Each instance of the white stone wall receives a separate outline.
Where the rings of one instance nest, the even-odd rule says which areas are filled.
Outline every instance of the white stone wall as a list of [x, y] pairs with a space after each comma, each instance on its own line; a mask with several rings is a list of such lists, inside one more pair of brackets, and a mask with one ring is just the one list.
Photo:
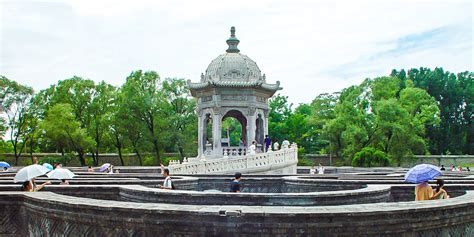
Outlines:
[[184, 162], [180, 164], [175, 163], [169, 164], [170, 171], [173, 175], [178, 174], [233, 174], [234, 172], [251, 173], [266, 173], [279, 170], [289, 174], [296, 174], [296, 166], [298, 159], [298, 151], [296, 144], [292, 144], [288, 149], [282, 149], [278, 151], [270, 151], [266, 153], [259, 153], [252, 155], [229, 157], [208, 160], [204, 159], [191, 159], [194, 161]]

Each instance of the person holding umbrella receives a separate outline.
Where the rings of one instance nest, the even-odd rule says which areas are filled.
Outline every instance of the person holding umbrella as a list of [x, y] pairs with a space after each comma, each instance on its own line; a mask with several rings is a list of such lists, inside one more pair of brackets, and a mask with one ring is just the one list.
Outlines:
[[57, 168], [47, 174], [48, 177], [53, 179], [57, 179], [61, 180], [60, 186], [61, 185], [69, 185], [68, 179], [71, 179], [76, 175], [68, 169], [62, 168]]
[[433, 165], [427, 164], [419, 164], [409, 170], [405, 175], [405, 182], [416, 183], [415, 192], [415, 200], [417, 201], [438, 199], [441, 194], [442, 196], [444, 190], [442, 189], [436, 193], [433, 193], [433, 189], [431, 187], [428, 183], [428, 181], [433, 179], [438, 176], [441, 175], [441, 171], [439, 167]]
[[438, 199], [442, 199], [448, 196], [445, 190], [441, 188], [435, 193], [432, 188], [428, 183], [426, 180], [425, 182], [418, 184], [415, 188], [415, 200], [417, 201], [430, 200]]
[[24, 181], [22, 187], [22, 191], [33, 192], [35, 192], [41, 190], [45, 186], [51, 184], [51, 181], [48, 181], [42, 184], [38, 185], [35, 183], [35, 179], [33, 177], [33, 179], [28, 181]]
[[18, 171], [14, 178], [15, 183], [19, 182], [23, 182], [22, 189], [22, 190], [31, 192], [38, 191], [44, 187], [46, 185], [51, 184], [50, 180], [40, 185], [36, 185], [35, 180], [36, 177], [44, 175], [49, 171], [46, 167], [36, 164], [32, 164], [34, 165], [27, 166], [23, 168]]
[[10, 164], [6, 162], [2, 161], [0, 163], [0, 167], [3, 167], [3, 171], [7, 171], [9, 167], [10, 168], [11, 168]]

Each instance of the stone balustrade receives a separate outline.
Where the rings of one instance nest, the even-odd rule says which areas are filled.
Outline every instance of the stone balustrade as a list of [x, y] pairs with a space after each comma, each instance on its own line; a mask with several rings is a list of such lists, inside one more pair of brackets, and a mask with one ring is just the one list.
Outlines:
[[[258, 173], [278, 170], [289, 167], [296, 166], [298, 159], [298, 151], [296, 144], [292, 144], [289, 148], [276, 151], [271, 151], [264, 153], [259, 153], [252, 155], [229, 157], [228, 156], [223, 158], [206, 160], [205, 158], [196, 161], [184, 162], [180, 164], [175, 163], [171, 163], [169, 167], [172, 174], [226, 174], [238, 171], [244, 173]], [[296, 172], [296, 170], [289, 172], [292, 173]]]

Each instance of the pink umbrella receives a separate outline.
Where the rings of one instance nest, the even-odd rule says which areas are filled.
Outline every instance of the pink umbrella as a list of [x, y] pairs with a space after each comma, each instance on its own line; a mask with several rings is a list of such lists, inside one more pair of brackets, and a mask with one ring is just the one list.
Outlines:
[[110, 163], [106, 163], [104, 164], [99, 168], [99, 172], [102, 172], [109, 168], [111, 164]]

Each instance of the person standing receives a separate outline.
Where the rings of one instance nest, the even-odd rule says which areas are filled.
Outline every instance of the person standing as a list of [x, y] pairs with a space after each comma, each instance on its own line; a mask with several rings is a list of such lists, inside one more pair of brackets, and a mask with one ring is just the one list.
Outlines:
[[316, 174], [316, 171], [314, 163], [310, 169], [310, 174], [312, 175]]
[[230, 186], [230, 192], [240, 192], [240, 186], [241, 174], [240, 172], [236, 172]]
[[265, 135], [265, 141], [264, 139], [265, 145], [265, 152], [268, 152], [269, 149], [271, 144], [271, 140], [268, 135]]
[[174, 189], [174, 184], [173, 186], [171, 178], [169, 174], [169, 170], [168, 168], [164, 168], [164, 165], [162, 164], [160, 164], [161, 169], [161, 173], [165, 178], [163, 184], [164, 185], [159, 185], [159, 188], [164, 189]]
[[244, 148], [245, 146], [245, 144], [242, 138], [240, 138], [239, 143], [239, 148]]
[[274, 151], [278, 151], [279, 149], [279, 144], [277, 140], [275, 140], [275, 142], [273, 144], [273, 149]]
[[256, 141], [252, 141], [252, 145], [250, 146], [249, 147], [249, 154], [251, 155], [255, 155], [256, 153]]
[[325, 169], [323, 165], [321, 164], [323, 163], [319, 163], [318, 170], [318, 174], [324, 174]]
[[239, 146], [238, 155], [245, 155], [246, 151], [245, 153], [245, 141], [244, 143], [243, 138], [240, 138], [239, 142]]
[[287, 141], [286, 137], [282, 143], [282, 148], [284, 149], [288, 149], [290, 144], [288, 140]]

